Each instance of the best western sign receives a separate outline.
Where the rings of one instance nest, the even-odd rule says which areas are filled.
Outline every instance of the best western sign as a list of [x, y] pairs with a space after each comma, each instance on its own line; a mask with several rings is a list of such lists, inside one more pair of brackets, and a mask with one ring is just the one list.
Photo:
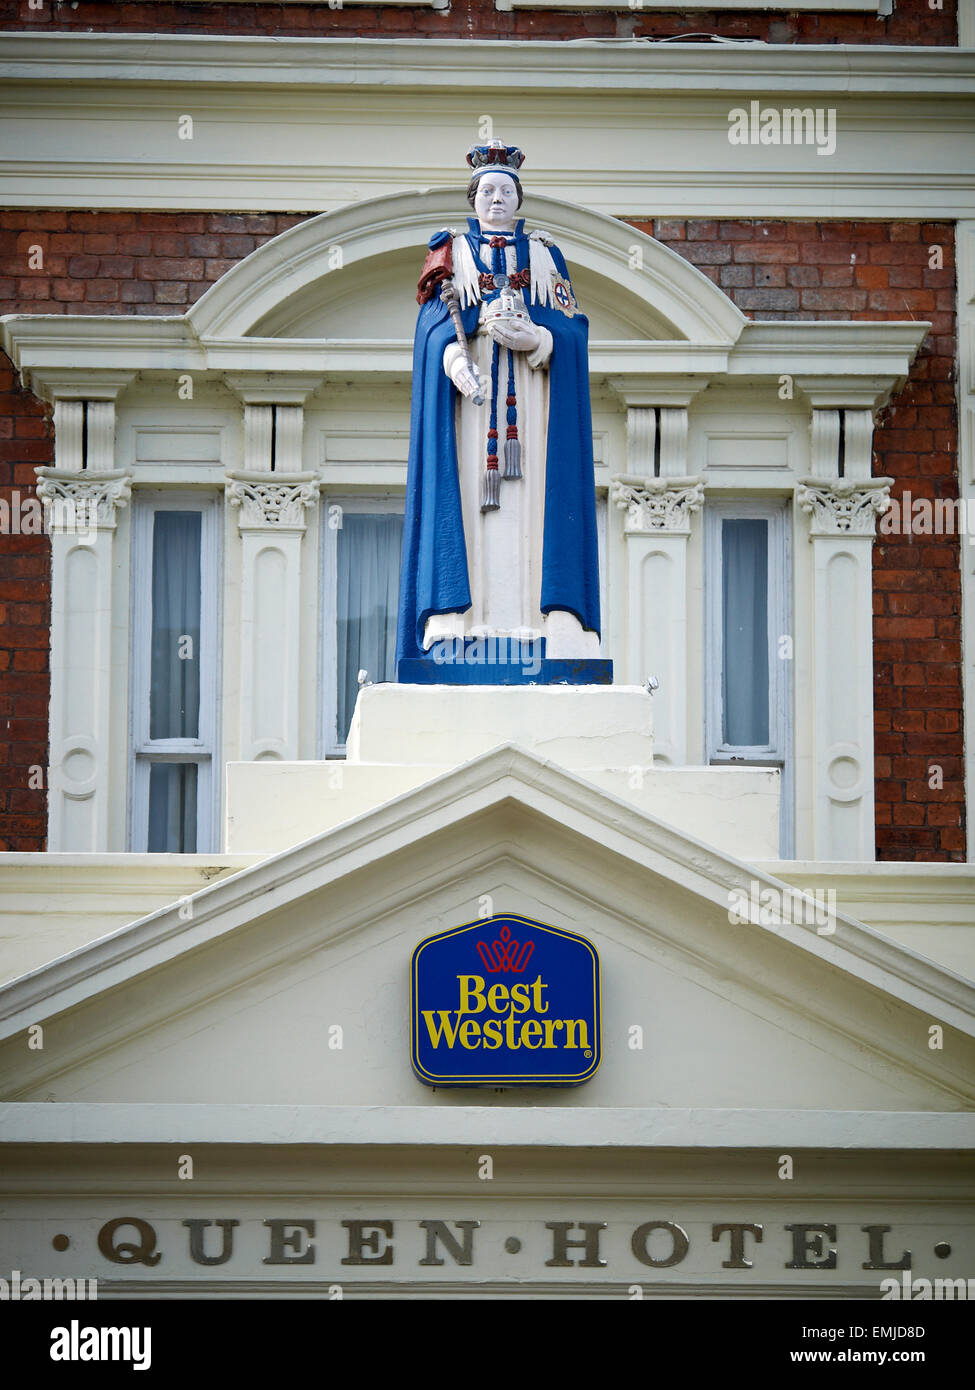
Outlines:
[[412, 1063], [419, 1079], [430, 1086], [576, 1085], [592, 1077], [600, 1062], [599, 964], [594, 946], [579, 935], [506, 913], [429, 937], [418, 945], [412, 957]]

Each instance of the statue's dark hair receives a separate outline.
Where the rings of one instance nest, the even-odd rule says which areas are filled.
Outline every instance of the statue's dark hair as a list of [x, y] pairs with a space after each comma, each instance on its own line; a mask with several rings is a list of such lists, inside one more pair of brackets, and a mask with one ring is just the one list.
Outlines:
[[[523, 192], [520, 180], [516, 178], [507, 170], [501, 168], [490, 171], [497, 173], [507, 173], [512, 177], [516, 187], [518, 196], [517, 207], [519, 210], [522, 205], [523, 199]], [[476, 177], [471, 179], [467, 191], [467, 199], [473, 210], [474, 209], [476, 189], [479, 179]]]

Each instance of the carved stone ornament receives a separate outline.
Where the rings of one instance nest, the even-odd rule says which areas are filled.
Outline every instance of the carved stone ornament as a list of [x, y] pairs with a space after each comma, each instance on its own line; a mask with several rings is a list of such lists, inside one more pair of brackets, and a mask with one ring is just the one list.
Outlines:
[[305, 509], [316, 504], [318, 500], [320, 481], [314, 473], [299, 473], [274, 477], [267, 473], [241, 472], [228, 474], [227, 498], [231, 506], [240, 507], [239, 525], [241, 529], [305, 530]]
[[35, 470], [38, 478], [37, 495], [45, 510], [45, 529], [51, 532], [86, 532], [92, 529], [114, 529], [116, 524], [116, 509], [127, 505], [131, 495], [132, 475], [122, 470], [105, 471], [87, 470], [80, 471], [41, 467]]
[[689, 534], [691, 515], [702, 507], [704, 502], [704, 486], [698, 477], [677, 478], [673, 477], [650, 478], [621, 475], [611, 479], [611, 497], [617, 507], [626, 511], [625, 529], [627, 534], [654, 533]]
[[876, 520], [888, 507], [890, 489], [894, 480], [885, 477], [865, 479], [837, 479], [826, 482], [821, 479], [806, 479], [798, 481], [796, 495], [799, 506], [811, 515], [811, 536], [856, 535], [874, 537], [876, 528]]

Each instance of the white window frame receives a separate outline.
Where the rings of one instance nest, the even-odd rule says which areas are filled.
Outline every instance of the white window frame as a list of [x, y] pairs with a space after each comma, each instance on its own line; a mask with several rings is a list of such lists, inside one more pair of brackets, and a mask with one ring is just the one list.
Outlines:
[[[150, 767], [155, 763], [195, 763], [197, 767], [197, 853], [211, 853], [220, 846], [220, 798], [216, 764], [219, 699], [220, 643], [220, 498], [195, 492], [156, 491], [135, 491], [132, 508], [131, 623], [130, 665], [131, 681], [129, 736], [129, 811], [127, 821], [127, 841], [132, 852], [148, 852]], [[198, 658], [200, 665], [199, 737], [193, 739], [154, 739], [149, 738], [152, 612], [152, 547], [155, 514], [164, 510], [201, 512], [201, 616]]]
[[[707, 501], [704, 520], [705, 665], [705, 748], [708, 765], [768, 766], [781, 768], [780, 858], [791, 858], [794, 851], [794, 746], [792, 708], [792, 660], [779, 656], [779, 639], [787, 635], [794, 644], [792, 574], [792, 509], [788, 500], [741, 498]], [[767, 626], [769, 661], [769, 742], [763, 745], [732, 745], [724, 742], [722, 709], [724, 662], [722, 610], [722, 523], [726, 520], [767, 520], [768, 524], [768, 605]]]
[[381, 494], [323, 494], [320, 514], [322, 531], [320, 587], [321, 601], [320, 663], [321, 717], [319, 736], [320, 756], [324, 758], [343, 758], [347, 745], [339, 740], [337, 730], [337, 571], [337, 528], [330, 525], [331, 507], [339, 506], [347, 514], [405, 514], [405, 495], [401, 491]]

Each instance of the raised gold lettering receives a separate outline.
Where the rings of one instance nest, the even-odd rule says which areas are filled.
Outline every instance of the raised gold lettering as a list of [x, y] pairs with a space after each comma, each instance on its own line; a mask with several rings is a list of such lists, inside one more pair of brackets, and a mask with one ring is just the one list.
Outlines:
[[512, 1003], [519, 1014], [527, 1011], [531, 1007], [531, 1003], [528, 986], [524, 983], [519, 983], [512, 986], [511, 991], [511, 997]]
[[[480, 1046], [481, 1036], [480, 1026], [474, 1019], [467, 1019], [458, 1029], [461, 1045], [468, 1050], [474, 1050]], [[475, 1041], [469, 1041], [472, 1037]]]
[[542, 1037], [543, 1033], [542, 1023], [535, 1019], [530, 1019], [522, 1025], [521, 1041], [523, 1046], [532, 1050], [540, 1045], [539, 1041]]
[[448, 1048], [452, 1048], [456, 1041], [458, 1030], [456, 1022], [451, 1029], [450, 1018], [450, 1011], [439, 1010], [440, 1025], [439, 1030], [433, 1022], [434, 1011], [423, 1011], [423, 1017], [427, 1027], [431, 1043], [435, 1049], [439, 1046], [441, 1038], [445, 1039]]
[[533, 1002], [533, 1006], [536, 1013], [542, 1014], [548, 1012], [548, 1004], [543, 1005], [541, 1001], [541, 993], [547, 986], [543, 983], [540, 974], [531, 985], [531, 990]]
[[[486, 1001], [483, 992], [485, 982], [483, 977], [476, 975], [459, 975], [458, 979], [460, 983], [460, 1014], [470, 1013], [475, 1014], [482, 1012], [486, 1007]], [[476, 1001], [475, 1005], [470, 1004], [472, 999]]]
[[[588, 1026], [586, 1020], [577, 1019], [573, 1020], [565, 1020], [566, 1037], [565, 1048], [579, 1048], [588, 1049], [590, 1045], [588, 1038]], [[576, 1041], [577, 1032], [581, 1036], [581, 1041]]]
[[488, 1006], [492, 1012], [499, 1014], [504, 1014], [504, 1006], [507, 1002], [509, 997], [507, 987], [502, 984], [498, 983], [490, 987], [488, 994]]

